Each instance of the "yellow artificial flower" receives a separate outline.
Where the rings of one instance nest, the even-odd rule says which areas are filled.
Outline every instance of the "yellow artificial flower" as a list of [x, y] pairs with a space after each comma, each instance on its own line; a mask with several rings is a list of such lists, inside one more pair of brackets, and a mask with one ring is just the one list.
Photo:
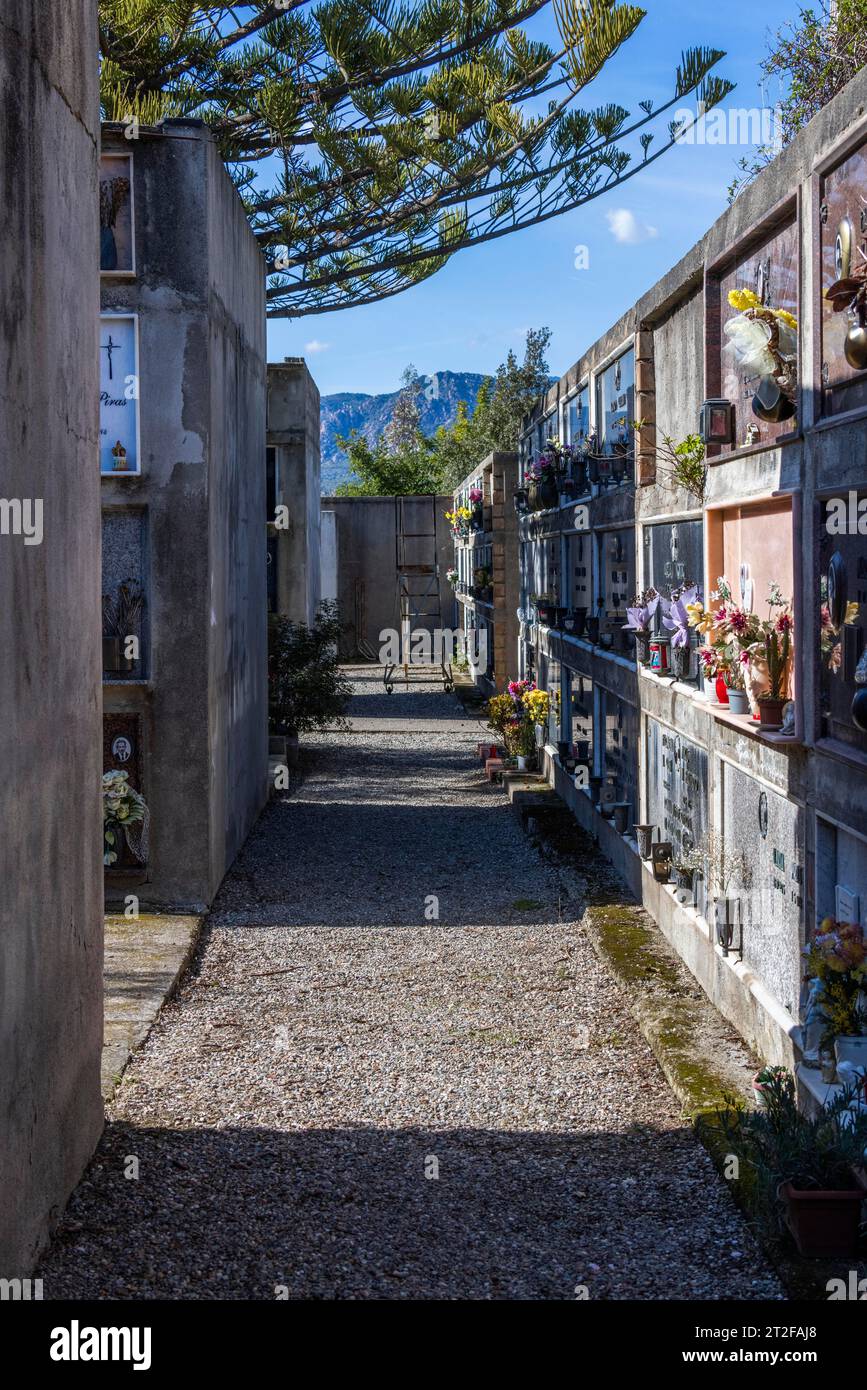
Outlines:
[[796, 317], [786, 310], [779, 309], [773, 311], [778, 319], [789, 326], [792, 329], [796, 331], [798, 326]]
[[849, 624], [853, 624], [858, 621], [860, 604], [858, 602], [852, 601], [847, 604], [846, 612], [843, 621], [844, 625]]
[[689, 626], [704, 634], [710, 631], [713, 627], [712, 615], [705, 611], [703, 603], [699, 601], [694, 603], [686, 605]]
[[546, 691], [534, 690], [526, 693], [523, 697], [523, 704], [528, 716], [533, 723], [541, 725], [547, 721], [549, 713], [549, 697]]
[[731, 307], [743, 312], [749, 309], [762, 308], [762, 304], [755, 292], [749, 289], [735, 289], [729, 292], [728, 301]]

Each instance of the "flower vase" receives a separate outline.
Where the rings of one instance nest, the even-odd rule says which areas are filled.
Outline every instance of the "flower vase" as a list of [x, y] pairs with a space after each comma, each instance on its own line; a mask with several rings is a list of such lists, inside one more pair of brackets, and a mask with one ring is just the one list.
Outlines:
[[746, 690], [750, 712], [754, 717], [758, 717], [760, 712], [759, 703], [759, 696], [767, 692], [770, 686], [769, 674], [766, 661], [762, 658], [754, 658], [745, 674], [746, 678]]
[[715, 691], [717, 700], [719, 704], [727, 706], [729, 702], [728, 697], [728, 692], [724, 676], [718, 675], [715, 682]]

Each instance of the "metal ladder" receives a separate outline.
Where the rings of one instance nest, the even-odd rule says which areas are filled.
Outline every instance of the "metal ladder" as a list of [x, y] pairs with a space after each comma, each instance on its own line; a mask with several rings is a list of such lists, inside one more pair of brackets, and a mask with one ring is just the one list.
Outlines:
[[412, 661], [411, 646], [413, 634], [423, 629], [432, 635], [443, 630], [439, 567], [437, 551], [436, 496], [395, 497], [396, 586], [400, 644], [400, 661], [385, 664], [383, 679], [387, 693], [393, 693], [395, 672], [401, 664], [406, 685], [410, 685], [410, 668], [420, 673], [420, 679], [431, 680], [438, 671], [445, 693], [453, 692], [454, 682], [450, 656], [442, 646], [439, 663]]

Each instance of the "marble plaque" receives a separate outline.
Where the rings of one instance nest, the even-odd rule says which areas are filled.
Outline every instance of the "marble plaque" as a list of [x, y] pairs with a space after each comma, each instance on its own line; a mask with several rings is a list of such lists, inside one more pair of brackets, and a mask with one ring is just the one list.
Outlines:
[[703, 840], [708, 826], [708, 756], [706, 750], [654, 720], [647, 721], [647, 822], [659, 828], [659, 838], [672, 842], [675, 863]]
[[612, 780], [616, 790], [616, 801], [631, 803], [630, 825], [637, 820], [638, 804], [638, 740], [639, 716], [636, 708], [609, 691], [602, 691], [602, 706], [604, 722], [604, 762], [602, 770], [605, 777]]
[[[645, 588], [652, 587], [666, 597], [675, 589], [694, 582], [701, 587], [703, 582], [703, 523], [697, 520], [658, 524], [644, 528], [644, 568]], [[657, 630], [665, 631], [658, 621]]]
[[799, 1004], [805, 887], [804, 880], [804, 817], [801, 808], [763, 785], [741, 769], [722, 762], [721, 773], [724, 841], [729, 850], [743, 851], [750, 870], [746, 892], [739, 892], [743, 930], [743, 958], [783, 1006], [796, 1016]]

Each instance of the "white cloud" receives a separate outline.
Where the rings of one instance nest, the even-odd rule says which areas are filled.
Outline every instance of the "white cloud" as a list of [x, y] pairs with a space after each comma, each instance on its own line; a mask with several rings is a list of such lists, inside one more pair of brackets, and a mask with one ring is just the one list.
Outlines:
[[331, 344], [314, 339], [304, 345], [304, 349], [305, 353], [312, 355], [329, 350]]
[[657, 237], [659, 232], [655, 227], [639, 222], [635, 215], [631, 210], [624, 208], [610, 210], [606, 215], [609, 227], [616, 241], [625, 244], [636, 244]]

